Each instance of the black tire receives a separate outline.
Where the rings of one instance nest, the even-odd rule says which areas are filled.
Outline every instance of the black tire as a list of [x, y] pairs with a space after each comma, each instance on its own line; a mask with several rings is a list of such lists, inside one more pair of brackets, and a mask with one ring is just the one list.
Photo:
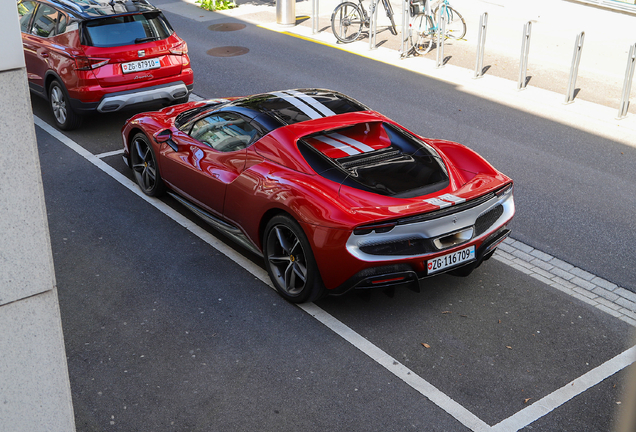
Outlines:
[[337, 6], [334, 10], [331, 17], [331, 25], [334, 36], [342, 43], [349, 43], [357, 40], [361, 33], [364, 22], [364, 17], [360, 9], [356, 4], [349, 2], [345, 2]]
[[300, 225], [288, 215], [277, 215], [270, 220], [266, 227], [263, 241], [265, 262], [268, 273], [276, 289], [281, 296], [292, 303], [312, 302], [324, 296], [325, 290], [310, 244]]
[[53, 80], [49, 86], [48, 93], [49, 106], [50, 106], [54, 119], [56, 125], [59, 129], [67, 131], [78, 128], [82, 122], [82, 118], [72, 109], [65, 87], [57, 80]]
[[442, 12], [446, 18], [445, 33], [446, 38], [454, 39], [458, 40], [463, 38], [466, 34], [466, 24], [464, 19], [459, 12], [449, 6], [442, 5], [435, 9], [434, 14], [437, 18], [439, 24], [439, 16], [440, 8], [442, 8]]
[[187, 95], [181, 98], [175, 99], [172, 103], [172, 105], [176, 105], [186, 103], [189, 101], [189, 96], [191, 95]]
[[414, 20], [413, 26], [410, 31], [410, 38], [411, 44], [416, 53], [423, 55], [428, 53], [432, 48], [435, 32], [432, 30], [434, 26], [430, 17], [420, 13]]
[[394, 14], [390, 0], [383, 0], [384, 5], [387, 16], [391, 22], [391, 26], [389, 26], [389, 30], [393, 35], [397, 35], [398, 34], [396, 26], [394, 19]]
[[157, 161], [149, 139], [144, 133], [138, 133], [133, 137], [130, 147], [130, 158], [134, 176], [136, 182], [144, 194], [154, 197], [162, 195], [167, 190], [159, 172]]

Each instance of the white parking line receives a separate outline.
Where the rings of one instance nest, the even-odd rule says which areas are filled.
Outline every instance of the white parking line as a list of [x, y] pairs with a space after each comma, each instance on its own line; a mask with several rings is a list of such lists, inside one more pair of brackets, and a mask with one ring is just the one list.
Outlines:
[[101, 159], [112, 156], [119, 155], [123, 154], [124, 152], [123, 147], [122, 149], [108, 152], [103, 153], [95, 155], [95, 157]]
[[492, 427], [491, 431], [501, 432], [516, 431], [532, 423], [566, 402], [606, 379], [636, 361], [636, 345], [610, 360], [595, 368], [561, 388], [557, 390], [503, 421]]
[[[487, 431], [515, 431], [527, 426], [555, 409], [636, 361], [636, 346], [629, 349], [526, 408], [492, 427], [445, 394], [359, 334], [331, 315], [314, 304], [301, 304], [300, 308], [389, 371], [412, 388], [417, 391], [472, 431], [478, 432]], [[274, 289], [265, 270], [226, 245], [211, 234], [159, 200], [144, 195], [134, 182], [104, 162], [100, 158], [120, 152], [111, 152], [94, 155], [34, 115], [34, 123], [56, 139], [83, 157], [132, 192], [248, 271], [265, 284]]]

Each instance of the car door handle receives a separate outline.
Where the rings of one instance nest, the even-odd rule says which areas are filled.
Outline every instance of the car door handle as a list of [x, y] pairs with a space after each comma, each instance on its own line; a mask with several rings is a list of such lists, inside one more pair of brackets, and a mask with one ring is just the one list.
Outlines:
[[47, 52], [41, 52], [40, 55], [42, 57], [47, 58], [49, 57], [49, 53]]

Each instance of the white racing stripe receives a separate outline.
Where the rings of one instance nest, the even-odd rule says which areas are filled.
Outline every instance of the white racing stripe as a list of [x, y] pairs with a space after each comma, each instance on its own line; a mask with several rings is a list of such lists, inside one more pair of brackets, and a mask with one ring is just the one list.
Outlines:
[[297, 98], [281, 92], [275, 92], [270, 94], [279, 97], [293, 105], [306, 115], [312, 119], [322, 118], [323, 116], [316, 111], [308, 105], [303, 102]]
[[[307, 313], [428, 399], [457, 420], [471, 431], [516, 431], [523, 428], [636, 361], [636, 347], [633, 347], [611, 359], [568, 384], [510, 417], [491, 427], [465, 408], [346, 325], [314, 304], [297, 305]], [[144, 195], [134, 182], [39, 118], [34, 115], [34, 123], [60, 142], [76, 152], [126, 188], [229, 258], [249, 272], [266, 285], [273, 288], [266, 271], [231, 248], [181, 214], [157, 199]]]
[[451, 202], [445, 201], [438, 198], [431, 198], [422, 200], [430, 204], [443, 208], [451, 206], [452, 204]]
[[351, 146], [329, 137], [327, 136], [319, 135], [312, 137], [315, 139], [333, 147], [346, 153], [349, 155], [353, 155], [362, 153], [361, 151]]
[[301, 92], [294, 90], [287, 90], [284, 92], [300, 99], [309, 105], [317, 110], [326, 117], [336, 115], [335, 113], [323, 104], [319, 102], [314, 98]]
[[352, 138], [350, 138], [338, 133], [331, 133], [326, 136], [336, 139], [352, 146], [359, 150], [362, 153], [374, 151], [375, 149], [363, 143]]
[[451, 202], [455, 204], [462, 203], [466, 201], [466, 199], [458, 197], [454, 195], [447, 193], [448, 194], [441, 195], [437, 198], [443, 199], [442, 200]]

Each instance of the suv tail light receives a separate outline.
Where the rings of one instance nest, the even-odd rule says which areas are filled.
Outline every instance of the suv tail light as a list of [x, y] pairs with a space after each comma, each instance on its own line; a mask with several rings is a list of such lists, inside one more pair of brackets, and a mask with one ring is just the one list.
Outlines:
[[96, 69], [107, 64], [110, 59], [106, 58], [84, 57], [76, 57], [75, 60], [76, 69], [79, 70], [83, 70], [83, 71]]
[[178, 55], [181, 56], [187, 54], [188, 50], [187, 43], [184, 41], [174, 46], [170, 49], [170, 53], [174, 55]]

